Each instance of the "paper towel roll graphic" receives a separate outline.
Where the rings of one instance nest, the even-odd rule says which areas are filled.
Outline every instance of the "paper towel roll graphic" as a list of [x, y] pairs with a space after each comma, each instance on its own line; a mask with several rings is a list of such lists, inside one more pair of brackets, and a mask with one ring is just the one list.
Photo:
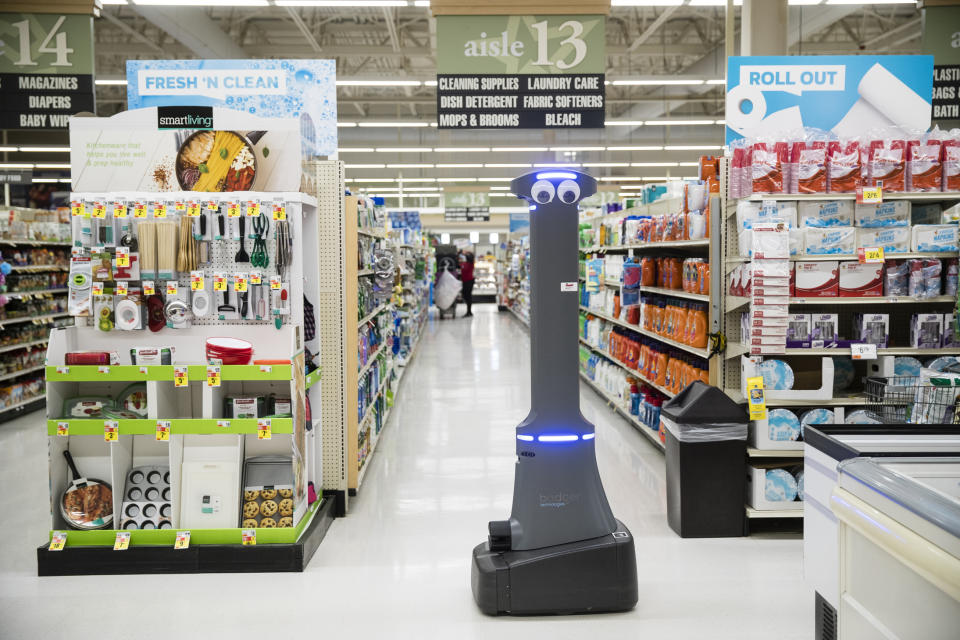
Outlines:
[[847, 137], [859, 135], [873, 128], [896, 126], [907, 129], [927, 130], [930, 125], [931, 104], [915, 92], [882, 65], [876, 62], [863, 77], [858, 85], [859, 100], [833, 129], [838, 136]]
[[728, 91], [726, 102], [726, 120], [727, 126], [741, 134], [748, 136], [753, 135], [753, 131], [763, 120], [766, 113], [766, 102], [761, 89], [745, 85], [738, 85]]

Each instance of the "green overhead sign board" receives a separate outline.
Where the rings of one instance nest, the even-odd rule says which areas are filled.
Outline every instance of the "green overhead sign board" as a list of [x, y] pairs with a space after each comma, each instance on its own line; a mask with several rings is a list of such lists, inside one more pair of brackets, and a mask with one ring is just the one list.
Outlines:
[[488, 221], [490, 214], [490, 204], [489, 193], [485, 192], [473, 191], [452, 192], [446, 191], [444, 195], [444, 201], [445, 221], [452, 222], [469, 222]]
[[485, 128], [573, 128], [602, 127], [604, 118], [605, 17], [601, 15], [550, 15], [546, 16], [437, 16], [438, 120], [440, 128], [466, 129]]
[[960, 116], [960, 6], [932, 6], [923, 8], [922, 52], [934, 55], [934, 76], [932, 110], [932, 117], [935, 123], [949, 128]]

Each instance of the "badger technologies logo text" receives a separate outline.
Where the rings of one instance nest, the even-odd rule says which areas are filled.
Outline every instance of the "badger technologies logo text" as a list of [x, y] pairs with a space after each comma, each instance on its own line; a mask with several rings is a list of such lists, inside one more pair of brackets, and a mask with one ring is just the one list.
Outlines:
[[539, 494], [539, 507], [545, 507], [560, 508], [572, 503], [581, 501], [581, 493], [570, 493], [558, 492], [550, 494]]
[[182, 107], [178, 106], [157, 106], [158, 118], [158, 129], [213, 129], [213, 107], [205, 106]]

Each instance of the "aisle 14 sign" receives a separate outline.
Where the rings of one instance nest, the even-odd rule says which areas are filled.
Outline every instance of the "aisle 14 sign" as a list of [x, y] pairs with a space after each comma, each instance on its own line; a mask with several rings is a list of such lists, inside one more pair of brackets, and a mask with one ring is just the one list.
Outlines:
[[499, 16], [444, 16], [437, 16], [437, 65], [438, 127], [447, 129], [576, 128], [599, 128], [604, 126], [605, 100], [604, 76], [605, 66], [605, 17], [601, 15]]
[[95, 111], [93, 76], [93, 34], [92, 17], [83, 15], [35, 14], [25, 13], [0, 13], [0, 129], [67, 129], [70, 115], [83, 111]]

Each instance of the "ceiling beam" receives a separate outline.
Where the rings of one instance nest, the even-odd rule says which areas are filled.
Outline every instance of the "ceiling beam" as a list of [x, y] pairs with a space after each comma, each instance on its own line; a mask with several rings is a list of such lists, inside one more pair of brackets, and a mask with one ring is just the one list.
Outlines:
[[108, 13], [103, 13], [101, 16], [116, 26], [122, 31], [153, 50], [159, 53], [163, 53], [164, 49], [123, 21]]
[[221, 30], [217, 23], [208, 16], [204, 10], [191, 7], [157, 7], [133, 4], [130, 8], [186, 46], [193, 54], [203, 58], [248, 58], [248, 54], [228, 35]]
[[633, 52], [647, 41], [669, 19], [671, 15], [679, 9], [679, 5], [666, 7], [660, 14], [630, 45], [626, 51]]
[[288, 14], [314, 52], [321, 53], [322, 49], [317, 41], [294, 7], [287, 7]]

